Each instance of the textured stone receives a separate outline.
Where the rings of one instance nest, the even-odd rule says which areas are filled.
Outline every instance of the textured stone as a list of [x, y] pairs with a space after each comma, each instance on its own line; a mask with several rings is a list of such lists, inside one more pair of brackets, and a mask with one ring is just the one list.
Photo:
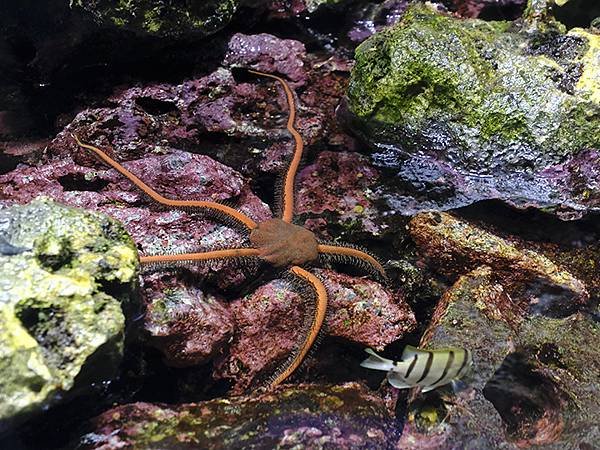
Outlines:
[[106, 412], [94, 420], [95, 431], [84, 436], [79, 443], [82, 449], [143, 448], [180, 449], [210, 448], [215, 450], [241, 448], [316, 448], [359, 449], [388, 448], [388, 443], [397, 433], [393, 420], [381, 399], [368, 392], [364, 387], [354, 382], [337, 386], [301, 385], [291, 387], [283, 386], [272, 392], [257, 395], [170, 406], [141, 403], [120, 406]]
[[70, 2], [72, 7], [82, 8], [92, 14], [97, 21], [106, 26], [123, 27], [139, 32], [162, 36], [178, 36], [185, 33], [195, 32], [204, 35], [212, 34], [225, 26], [231, 19], [238, 6], [238, 0], [205, 0], [200, 3], [177, 3], [162, 1], [136, 0], [118, 1], [94, 0], [90, 1], [74, 0]]
[[558, 165], [577, 166], [585, 151], [600, 148], [600, 110], [599, 67], [600, 37], [588, 31], [576, 28], [564, 33], [555, 21], [528, 22], [523, 30], [509, 22], [486, 22], [474, 19], [460, 20], [416, 4], [406, 12], [399, 23], [373, 36], [358, 47], [348, 93], [350, 114], [342, 109], [340, 115], [374, 148], [373, 159], [379, 166], [394, 169], [400, 181], [389, 182], [381, 191], [392, 209], [406, 215], [427, 209], [451, 209], [485, 199], [500, 199], [520, 207], [536, 206], [556, 213], [563, 218], [576, 218], [597, 209], [597, 174], [589, 171], [580, 177], [581, 185], [574, 189], [552, 169]]
[[[265, 376], [272, 375], [288, 356], [296, 350], [308, 331], [308, 325], [314, 306], [309, 289], [300, 289], [301, 295], [286, 281], [276, 280], [260, 287], [251, 294], [242, 299], [235, 300], [231, 305], [236, 332], [228, 353], [219, 359], [215, 376], [230, 379], [234, 384], [234, 392], [241, 393], [251, 386], [264, 382]], [[385, 345], [398, 339], [414, 328], [415, 320], [411, 310], [399, 294], [393, 294], [371, 280], [355, 278], [328, 270], [314, 270], [323, 281], [328, 293], [328, 315], [325, 326], [326, 334], [342, 338], [350, 342], [381, 349]]]
[[453, 394], [450, 388], [440, 389], [424, 394], [413, 392], [409, 400], [408, 420], [397, 448], [444, 450], [449, 448], [498, 449], [512, 450], [537, 446], [552, 450], [592, 448], [600, 437], [598, 398], [599, 392], [597, 347], [588, 343], [597, 341], [600, 331], [597, 320], [587, 314], [576, 314], [563, 318], [552, 318], [541, 315], [528, 316], [515, 305], [520, 300], [512, 298], [500, 283], [494, 280], [490, 267], [480, 267], [459, 279], [442, 298], [435, 311], [431, 322], [419, 345], [428, 348], [459, 346], [472, 349], [474, 362], [471, 372], [462, 380], [466, 386]]
[[[124, 318], [119, 301], [128, 301], [133, 295], [133, 287], [137, 280], [137, 253], [131, 239], [117, 222], [103, 215], [74, 209], [40, 198], [27, 205], [0, 209], [0, 312], [0, 420], [2, 429], [14, 419], [19, 420], [27, 414], [42, 411], [62, 399], [69, 398], [78, 378], [78, 385], [106, 380], [115, 374], [121, 358], [123, 342]], [[105, 286], [115, 286], [122, 297], [116, 299]]]
[[531, 310], [546, 314], [566, 315], [586, 304], [589, 299], [589, 293], [584, 283], [569, 272], [539, 252], [521, 247], [518, 242], [512, 242], [446, 213], [423, 213], [414, 217], [409, 224], [409, 231], [421, 253], [430, 261], [435, 261], [436, 269], [448, 276], [455, 277], [481, 265], [488, 265], [511, 293], [519, 292], [521, 300], [527, 299]]

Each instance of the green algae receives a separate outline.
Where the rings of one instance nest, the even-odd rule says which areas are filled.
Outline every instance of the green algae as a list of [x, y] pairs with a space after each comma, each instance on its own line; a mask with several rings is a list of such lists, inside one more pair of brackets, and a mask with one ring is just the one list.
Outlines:
[[[118, 407], [102, 415], [96, 421], [113, 445], [129, 446], [133, 448], [159, 448], [163, 449], [192, 448], [194, 443], [201, 443], [204, 448], [218, 449], [241, 448], [337, 448], [335, 439], [345, 442], [350, 438], [354, 449], [382, 448], [393, 433], [391, 428], [393, 421], [381, 399], [368, 393], [366, 388], [355, 383], [347, 383], [339, 386], [317, 385], [285, 386], [271, 392], [227, 399], [217, 399], [199, 403], [173, 406], [140, 403]], [[306, 435], [307, 426], [319, 433]], [[94, 434], [93, 439], [98, 442], [100, 434]]]
[[92, 13], [99, 22], [110, 24], [117, 27], [124, 27], [153, 35], [167, 36], [178, 36], [190, 31], [206, 35], [212, 34], [227, 25], [238, 7], [238, 0], [207, 0], [200, 2], [189, 1], [181, 2], [175, 2], [143, 0], [123, 0], [113, 1], [99, 0], [91, 1], [73, 0], [70, 5], [80, 7]]
[[[543, 33], [539, 31], [525, 33], [511, 22], [487, 22], [479, 20], [461, 20], [439, 13], [425, 5], [412, 5], [399, 23], [376, 34], [357, 47], [355, 65], [348, 90], [349, 106], [357, 118], [361, 131], [371, 142], [393, 142], [411, 153], [431, 149], [441, 142], [452, 152], [449, 157], [480, 170], [498, 165], [497, 159], [506, 158], [507, 148], [520, 154], [505, 163], [512, 167], [526, 169], [541, 162], [558, 162], [562, 156], [574, 153], [584, 148], [600, 146], [600, 70], [598, 66], [598, 36], [581, 30], [573, 30], [564, 36], [554, 28]], [[559, 53], [546, 54], [536, 50], [535, 43], [540, 40], [564, 40], [566, 35], [569, 39]]]
[[124, 318], [119, 300], [104, 292], [104, 285], [120, 286], [125, 298], [130, 295], [136, 279], [138, 259], [134, 243], [121, 226], [108, 217], [63, 206], [44, 198], [39, 198], [27, 205], [10, 207], [0, 211], [0, 221], [8, 226], [1, 232], [7, 241], [31, 250], [14, 255], [0, 255], [0, 369], [0, 421], [7, 421], [50, 405], [74, 387], [77, 376], [82, 373], [93, 356], [102, 355], [103, 367], [97, 369], [95, 380], [114, 372], [120, 360], [123, 344]]

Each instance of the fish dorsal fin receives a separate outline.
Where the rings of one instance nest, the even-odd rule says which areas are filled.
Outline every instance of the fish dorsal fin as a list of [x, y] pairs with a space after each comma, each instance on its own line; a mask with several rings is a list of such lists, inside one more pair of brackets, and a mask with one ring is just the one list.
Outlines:
[[401, 359], [403, 361], [411, 360], [416, 355], [421, 355], [424, 353], [428, 353], [415, 347], [408, 345], [406, 345], [403, 351]]

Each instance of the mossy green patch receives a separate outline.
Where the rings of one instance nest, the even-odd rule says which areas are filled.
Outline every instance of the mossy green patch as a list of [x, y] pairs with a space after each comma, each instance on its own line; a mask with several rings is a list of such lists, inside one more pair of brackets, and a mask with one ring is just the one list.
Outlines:
[[123, 343], [124, 318], [119, 301], [104, 291], [104, 285], [110, 282], [114, 289], [120, 286], [124, 299], [131, 295], [137, 274], [138, 258], [134, 243], [121, 226], [112, 219], [105, 216], [63, 206], [44, 198], [39, 198], [27, 205], [10, 207], [0, 211], [0, 220], [8, 225], [1, 233], [5, 240], [26, 250], [15, 255], [0, 255], [0, 380], [0, 421], [6, 421], [40, 409], [55, 402], [59, 395], [67, 398], [76, 378], [95, 356], [102, 355], [103, 367], [97, 369], [86, 367], [87, 371], [104, 375], [115, 371], [121, 356]]
[[125, 0], [113, 1], [105, 0], [87, 1], [75, 0], [70, 3], [89, 11], [100, 22], [119, 27], [126, 27], [137, 31], [154, 35], [178, 36], [186, 33], [193, 32], [208, 35], [214, 33], [229, 23], [239, 4], [239, 0], [213, 0], [174, 2], [159, 0]]
[[[461, 20], [437, 12], [428, 6], [417, 4], [409, 8], [399, 23], [374, 35], [356, 49], [356, 60], [348, 90], [349, 105], [365, 137], [375, 144], [390, 143], [411, 152], [433, 150], [440, 151], [440, 143], [454, 162], [481, 171], [500, 165], [513, 169], [528, 169], [538, 164], [559, 162], [564, 156], [588, 147], [600, 147], [600, 89], [599, 36], [578, 29], [562, 35], [555, 27], [545, 32], [524, 32], [511, 22], [487, 22], [479, 20]], [[545, 47], [535, 46], [539, 41], [544, 41]]]

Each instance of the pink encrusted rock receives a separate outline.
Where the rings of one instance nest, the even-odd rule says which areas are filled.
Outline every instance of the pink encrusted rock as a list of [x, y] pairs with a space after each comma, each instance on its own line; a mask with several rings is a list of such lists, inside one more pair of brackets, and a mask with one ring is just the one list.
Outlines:
[[374, 204], [377, 194], [370, 188], [375, 185], [379, 174], [377, 170], [370, 165], [366, 157], [357, 153], [322, 151], [312, 164], [305, 167], [299, 174], [297, 183], [298, 187], [296, 214], [321, 215], [325, 212], [332, 213], [337, 222], [374, 234], [380, 234], [387, 226], [378, 219], [381, 215]]
[[171, 405], [140, 402], [117, 406], [94, 418], [90, 424], [93, 431], [83, 436], [76, 447], [82, 450], [144, 449], [159, 448], [163, 450], [204, 449], [218, 450], [241, 449], [270, 449], [277, 448], [316, 449], [320, 448], [366, 450], [390, 448], [399, 433], [395, 420], [380, 398], [359, 383], [345, 383], [338, 385], [302, 384], [294, 386], [284, 385], [268, 392], [230, 398], [219, 398], [203, 402]]
[[229, 48], [224, 60], [224, 65], [245, 67], [264, 72], [284, 75], [299, 86], [306, 82], [307, 74], [303, 60], [306, 56], [306, 49], [303, 43], [295, 40], [284, 40], [268, 34], [248, 35], [237, 33], [232, 36], [229, 44]]
[[[346, 89], [352, 61], [336, 55], [325, 60], [307, 56], [304, 45], [298, 41], [281, 39], [267, 34], [253, 35], [236, 34], [232, 38], [222, 67], [205, 76], [186, 80], [178, 84], [156, 83], [124, 87], [117, 90], [103, 103], [103, 107], [83, 110], [58, 134], [48, 147], [47, 155], [65, 157], [81, 153], [70, 134], [75, 134], [83, 141], [107, 150], [119, 161], [138, 159], [149, 154], [163, 153], [175, 148], [208, 155], [252, 178], [267, 173], [278, 175], [284, 168], [293, 150], [293, 140], [285, 128], [289, 109], [284, 91], [275, 80], [258, 76], [235, 78], [228, 67], [246, 67], [280, 75], [288, 81], [298, 102], [296, 125], [307, 146], [323, 141], [332, 148], [354, 149], [354, 140], [341, 130], [335, 118], [335, 110]], [[80, 164], [84, 163], [80, 156], [75, 160]]]
[[327, 334], [331, 336], [340, 337], [352, 342], [381, 350], [388, 344], [402, 337], [407, 333], [413, 330], [416, 324], [414, 314], [399, 292], [392, 292], [381, 285], [369, 279], [352, 277], [335, 271], [320, 269], [315, 269], [314, 273], [322, 279], [329, 295], [329, 311], [327, 319]]
[[[273, 280], [242, 299], [235, 300], [230, 306], [236, 327], [235, 335], [228, 352], [221, 357], [216, 365], [215, 377], [233, 380], [233, 392], [240, 393], [264, 381], [264, 377], [272, 374], [299, 345], [308, 331], [306, 311], [312, 311], [313, 305], [309, 290], [297, 294], [288, 282], [281, 280]], [[386, 345], [400, 338], [415, 327], [415, 318], [410, 308], [398, 294], [393, 294], [377, 283], [367, 279], [353, 277], [328, 270], [313, 270], [323, 280], [329, 295], [325, 334], [343, 338], [360, 345], [382, 349]]]
[[[97, 169], [76, 164], [69, 158], [53, 161], [38, 167], [22, 166], [0, 177], [0, 198], [5, 203], [25, 203], [40, 195], [46, 195], [64, 204], [103, 212], [121, 221], [133, 238], [142, 254], [194, 252], [218, 247], [239, 245], [245, 242], [243, 236], [236, 230], [195, 214], [179, 210], [165, 210], [157, 207], [129, 181], [112, 169], [107, 169], [99, 163], [93, 163]], [[153, 156], [122, 164], [161, 194], [176, 199], [221, 201], [236, 200], [235, 206], [256, 220], [264, 220], [270, 216], [269, 208], [254, 195], [238, 173], [206, 156], [177, 151], [164, 155]], [[240, 270], [229, 270], [220, 273], [219, 282], [222, 286], [239, 282]], [[207, 274], [210, 268], [202, 267], [202, 273]]]
[[233, 322], [224, 300], [214, 295], [203, 292], [196, 284], [187, 282], [179, 276], [172, 274], [153, 274], [145, 277], [143, 290], [146, 303], [146, 313], [143, 326], [150, 333], [149, 342], [161, 351], [166, 364], [177, 367], [187, 367], [207, 362], [226, 343], [233, 333]]

